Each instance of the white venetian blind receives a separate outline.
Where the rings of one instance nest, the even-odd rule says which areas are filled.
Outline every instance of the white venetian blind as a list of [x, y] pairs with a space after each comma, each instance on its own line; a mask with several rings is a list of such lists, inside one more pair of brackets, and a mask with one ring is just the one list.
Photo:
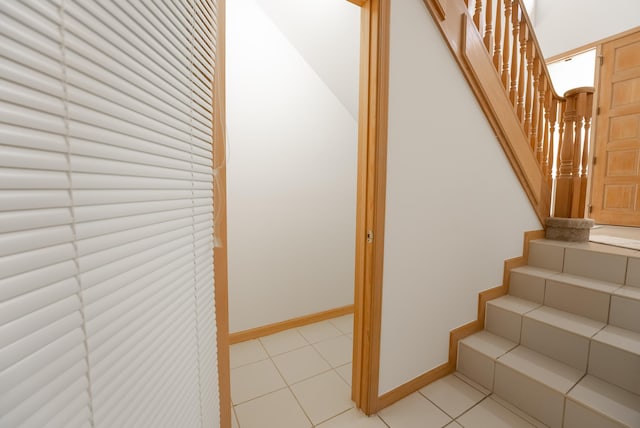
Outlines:
[[212, 145], [212, 85], [215, 53], [216, 3], [210, 0], [134, 0], [130, 1], [66, 0], [0, 1], [0, 427], [215, 427], [219, 421], [213, 284]]

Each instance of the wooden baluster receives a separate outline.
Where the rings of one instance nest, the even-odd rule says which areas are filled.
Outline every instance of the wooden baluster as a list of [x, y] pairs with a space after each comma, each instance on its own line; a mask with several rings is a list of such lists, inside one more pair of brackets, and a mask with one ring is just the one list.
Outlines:
[[582, 213], [579, 213], [580, 189], [581, 185], [580, 172], [583, 146], [582, 148], [582, 134], [584, 123], [583, 124], [586, 101], [586, 93], [582, 92], [572, 96], [575, 100], [576, 110], [574, 122], [575, 126], [573, 145], [572, 176], [573, 186], [572, 185], [571, 208], [571, 218], [575, 218], [582, 217]]
[[549, 86], [545, 82], [544, 89], [544, 126], [543, 149], [543, 172], [550, 186], [551, 186], [552, 176], [552, 171], [551, 169], [553, 161], [552, 159], [553, 155], [553, 141], [555, 128], [554, 107], [555, 103], [552, 104], [553, 100], [552, 93]]
[[512, 0], [504, 0], [504, 37], [502, 49], [502, 66], [501, 77], [503, 85], [508, 92], [510, 88], [510, 82], [509, 78], [510, 72], [510, 57], [511, 53], [510, 48], [510, 40], [511, 34], [509, 30], [511, 22]]
[[580, 202], [579, 213], [585, 213], [586, 199], [588, 177], [590, 173], [588, 170], [588, 163], [590, 148], [590, 130], [592, 117], [593, 101], [593, 92], [590, 92], [587, 97], [586, 108], [584, 120], [584, 137], [582, 157], [581, 168]]
[[566, 98], [566, 104], [563, 121], [564, 136], [561, 140], [561, 144], [559, 147], [559, 161], [558, 176], [556, 182], [556, 193], [555, 216], [569, 218], [571, 215], [571, 206], [573, 185], [572, 181], [572, 177], [574, 153], [574, 132], [576, 115], [575, 98]]
[[496, 0], [495, 28], [494, 35], [495, 44], [494, 45], [493, 56], [494, 66], [498, 73], [501, 73], [502, 67], [502, 16], [503, 18], [502, 9], [502, 0]]
[[519, 23], [518, 0], [512, 2], [513, 7], [512, 10], [512, 42], [511, 68], [510, 79], [511, 77], [509, 96], [514, 108], [516, 108], [518, 99], [517, 95], [518, 91], [518, 87], [517, 83], [518, 79], [519, 61], [518, 62], [519, 31], [520, 27]]
[[525, 114], [525, 99], [526, 65], [527, 43], [527, 38], [528, 29], [523, 18], [520, 23], [520, 40], [519, 38], [520, 50], [518, 78], [518, 93], [517, 114], [520, 121], [524, 124]]
[[[534, 75], [535, 53], [532, 36], [529, 32], [527, 39], [526, 54], [527, 63], [526, 70], [525, 103], [525, 118], [524, 127], [526, 135], [531, 139], [532, 131], [532, 118], [533, 104], [536, 98], [534, 83]], [[534, 149], [533, 144], [531, 149]]]
[[484, 42], [485, 46], [491, 57], [493, 57], [494, 48], [493, 43], [493, 13], [492, 0], [487, 0], [484, 8], [485, 12], [485, 21]]
[[540, 98], [541, 64], [540, 58], [537, 54], [533, 60], [533, 69], [532, 92], [530, 130], [530, 144], [537, 158], [539, 157], [539, 153], [541, 150], [541, 145], [539, 145], [538, 131], [540, 111]]
[[482, 19], [481, 19], [483, 8], [482, 0], [476, 0], [475, 3], [475, 10], [473, 18], [473, 21], [476, 27], [481, 35], [483, 34], [482, 27]]
[[542, 165], [543, 154], [544, 146], [543, 148], [544, 132], [543, 128], [544, 116], [544, 89], [546, 81], [540, 59], [537, 57], [535, 72], [537, 77], [534, 83], [536, 89], [533, 94], [537, 96], [536, 102], [534, 103], [533, 122], [532, 135], [534, 135], [533, 141], [535, 145], [535, 151], [539, 164]]

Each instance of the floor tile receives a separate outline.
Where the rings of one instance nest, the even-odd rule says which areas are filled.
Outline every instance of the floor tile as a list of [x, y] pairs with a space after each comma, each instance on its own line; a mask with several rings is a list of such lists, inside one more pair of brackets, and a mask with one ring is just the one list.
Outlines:
[[379, 416], [392, 428], [440, 428], [449, 423], [452, 419], [439, 409], [435, 405], [418, 393], [414, 393], [379, 412]]
[[331, 419], [317, 426], [319, 428], [387, 428], [387, 425], [376, 415], [368, 417], [365, 414], [354, 408]]
[[447, 428], [463, 428], [462, 426], [457, 423], [457, 422], [454, 421], [444, 427]]
[[344, 334], [334, 326], [331, 322], [327, 321], [323, 321], [317, 323], [311, 324], [298, 328], [298, 330], [304, 337], [310, 343], [315, 343], [339, 336]]
[[296, 349], [309, 345], [308, 343], [300, 333], [295, 329], [291, 329], [271, 335], [263, 337], [259, 339], [270, 356], [273, 356]]
[[268, 355], [261, 344], [258, 340], [252, 340], [230, 345], [230, 367], [234, 368], [251, 363], [257, 362], [268, 358]]
[[239, 428], [239, 426], [235, 412], [234, 408], [233, 410], [232, 408], [232, 428]]
[[292, 351], [273, 357], [273, 361], [288, 384], [292, 384], [316, 375], [328, 370], [331, 368], [330, 366], [310, 344], [309, 346]]
[[460, 379], [453, 375], [450, 375], [433, 383], [419, 390], [422, 394], [453, 418], [457, 417], [479, 402], [486, 396]]
[[339, 329], [342, 333], [346, 334], [350, 334], [353, 332], [354, 320], [354, 314], [349, 314], [343, 316], [332, 319], [330, 321], [333, 325]]
[[352, 361], [353, 345], [352, 341], [345, 336], [339, 336], [337, 337], [320, 342], [313, 345], [318, 352], [330, 363], [332, 367], [337, 367], [348, 363]]
[[351, 394], [351, 390], [339, 376], [335, 371], [329, 371], [291, 386], [293, 392], [302, 406], [306, 413], [314, 424], [318, 424], [331, 418], [353, 407], [353, 404], [350, 398]]
[[308, 428], [312, 426], [310, 422], [289, 389], [286, 388], [236, 406], [236, 411], [241, 428]]
[[265, 360], [260, 362], [254, 363], [237, 368], [231, 370], [231, 396], [233, 404], [238, 404], [285, 387], [285, 383], [271, 360]]
[[489, 399], [493, 400], [510, 411], [528, 422], [538, 428], [548, 428], [548, 426], [537, 420], [523, 411], [518, 408], [510, 403], [494, 394], [492, 394]]
[[499, 404], [494, 400], [487, 398], [463, 415], [458, 418], [457, 422], [465, 428], [532, 428], [534, 426]]
[[483, 386], [472, 380], [463, 374], [457, 371], [453, 374], [463, 381], [481, 392], [485, 395], [490, 395], [491, 391], [483, 387]]
[[335, 369], [338, 374], [342, 377], [349, 386], [351, 386], [352, 380], [352, 363], [350, 363], [345, 365], [338, 367]]

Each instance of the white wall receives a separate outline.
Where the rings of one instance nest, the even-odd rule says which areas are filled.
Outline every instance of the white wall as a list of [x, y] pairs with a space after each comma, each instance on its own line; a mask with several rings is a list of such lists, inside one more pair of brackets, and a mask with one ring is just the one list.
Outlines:
[[384, 393], [447, 361], [449, 331], [476, 318], [478, 291], [502, 284], [503, 260], [522, 255], [523, 232], [537, 229], [541, 226], [487, 121], [422, 0], [392, 0], [388, 168], [381, 350], [380, 394]]
[[640, 25], [640, 0], [611, 0], [607, 1], [597, 0], [536, 0], [536, 12], [535, 31], [545, 57], [550, 57], [584, 45], [622, 32]]
[[[235, 0], [227, 3], [227, 109], [229, 152], [228, 171], [228, 230], [230, 331], [235, 332], [353, 303], [355, 213], [357, 158], [357, 121], [319, 75], [254, 0]], [[344, 1], [346, 13], [352, 13], [351, 5]], [[360, 22], [357, 18], [352, 24], [357, 27]]]

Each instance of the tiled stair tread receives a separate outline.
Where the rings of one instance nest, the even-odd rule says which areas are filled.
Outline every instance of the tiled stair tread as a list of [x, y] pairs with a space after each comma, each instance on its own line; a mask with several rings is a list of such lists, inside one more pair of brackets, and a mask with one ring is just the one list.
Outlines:
[[632, 427], [636, 427], [640, 426], [640, 396], [627, 391], [593, 376], [587, 375], [569, 392], [568, 397], [574, 401], [592, 409], [601, 414]]
[[616, 255], [621, 255], [629, 257], [638, 256], [638, 251], [631, 249], [609, 245], [591, 242], [574, 242], [560, 241], [544, 239], [529, 241], [535, 243], [560, 247], [584, 250], [601, 253]]
[[565, 364], [522, 346], [519, 346], [505, 354], [498, 359], [497, 363], [502, 364], [551, 388], [564, 394], [572, 388], [585, 373]]
[[623, 286], [625, 287], [618, 288], [614, 293], [614, 295], [616, 295], [627, 298], [640, 301], [640, 287], [630, 286]]
[[564, 273], [560, 273], [552, 277], [548, 278], [548, 280], [561, 283], [589, 289], [600, 292], [612, 294], [617, 290], [622, 287], [622, 284], [618, 284], [600, 280]]
[[592, 337], [606, 325], [605, 323], [546, 306], [542, 306], [524, 315], [527, 318], [533, 319], [541, 322], [570, 332], [588, 338]]
[[521, 315], [531, 311], [537, 308], [542, 305], [537, 303], [511, 295], [507, 295], [491, 300], [487, 302], [488, 304], [513, 312], [517, 313]]
[[547, 278], [555, 275], [561, 272], [556, 271], [533, 266], [527, 265], [511, 269], [512, 274], [514, 272], [527, 275], [540, 277], [543, 278]]
[[467, 337], [459, 342], [493, 359], [495, 359], [517, 346], [517, 343], [510, 341], [485, 330], [479, 332]]
[[640, 355], [640, 333], [635, 332], [614, 326], [608, 325], [593, 337], [593, 340], [629, 352], [633, 354]]

